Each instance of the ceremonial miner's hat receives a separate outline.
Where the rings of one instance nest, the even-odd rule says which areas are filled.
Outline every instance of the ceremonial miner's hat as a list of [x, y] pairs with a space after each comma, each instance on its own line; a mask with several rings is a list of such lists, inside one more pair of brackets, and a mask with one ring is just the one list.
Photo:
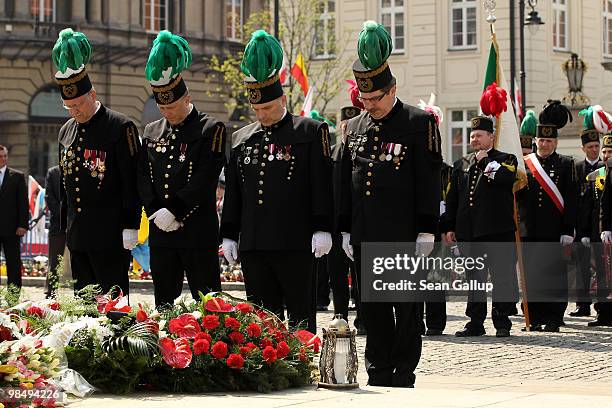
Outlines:
[[358, 58], [354, 63], [352, 68], [359, 91], [367, 93], [376, 91], [384, 88], [392, 82], [393, 77], [387, 60], [393, 49], [391, 37], [383, 26], [373, 21], [366, 21], [359, 35], [358, 42]]
[[145, 71], [146, 77], [150, 84], [157, 104], [162, 105], [167, 105], [176, 101], [187, 93], [187, 87], [181, 74], [182, 71], [190, 66], [192, 59], [192, 54], [188, 43], [185, 39], [166, 30], [160, 31], [153, 43], [148, 59]]
[[563, 128], [567, 123], [569, 119], [570, 123], [573, 119], [570, 110], [558, 100], [548, 100], [546, 105], [543, 108], [539, 116], [539, 123], [537, 127], [536, 137], [541, 138], [558, 138], [558, 129]]
[[347, 106], [342, 108], [341, 107], [341, 111], [340, 120], [342, 121], [346, 120], [351, 119], [357, 116], [361, 113], [360, 109], [354, 106]]
[[537, 131], [537, 125], [538, 125], [536, 116], [534, 110], [528, 110], [525, 117], [522, 122], [520, 128], [520, 140], [522, 148], [532, 148], [533, 143], [533, 139], [536, 135]]
[[283, 91], [279, 75], [283, 60], [283, 50], [278, 40], [273, 36], [262, 30], [258, 30], [253, 33], [249, 42], [246, 46], [240, 68], [245, 76], [245, 83], [248, 93], [249, 102], [252, 104], [262, 104], [275, 100], [283, 95]]
[[603, 136], [603, 139], [602, 148], [612, 148], [612, 134], [607, 134]]
[[471, 129], [472, 131], [477, 130], [481, 130], [486, 131], [494, 134], [494, 130], [493, 121], [490, 117], [484, 116], [476, 116], [471, 119]]
[[54, 64], [58, 71], [55, 74], [55, 79], [60, 89], [62, 99], [69, 100], [77, 98], [87, 93], [92, 89], [92, 85], [86, 71], [86, 65], [90, 60], [92, 53], [92, 48], [88, 39], [83, 33], [73, 31], [70, 27], [61, 31], [52, 51], [52, 59]]
[[580, 133], [581, 141], [583, 146], [590, 142], [599, 141], [601, 134], [595, 126], [594, 121], [598, 115], [593, 106], [590, 106], [585, 109], [581, 110], [578, 115], [584, 117], [583, 128]]

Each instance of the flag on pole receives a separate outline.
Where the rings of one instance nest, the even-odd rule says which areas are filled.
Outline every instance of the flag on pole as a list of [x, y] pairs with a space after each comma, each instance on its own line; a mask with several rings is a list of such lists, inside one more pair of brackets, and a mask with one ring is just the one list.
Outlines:
[[311, 87], [310, 87], [304, 101], [300, 115], [301, 116], [309, 117], [313, 107], [313, 95], [315, 86]]
[[520, 88], [516, 80], [516, 78], [513, 78], [514, 84], [515, 93], [514, 94], [514, 104], [516, 116], [518, 117], [520, 123], [523, 119], [522, 110], [523, 106], [522, 101], [522, 96]]
[[291, 70], [291, 74], [299, 84], [305, 96], [307, 96], [309, 89], [308, 79], [304, 59], [300, 51], [298, 55], [296, 60]]
[[285, 53], [283, 51], [283, 59], [282, 66], [279, 73], [280, 81], [282, 86], [287, 85], [287, 84], [289, 77], [289, 64]]
[[35, 212], [37, 201], [38, 196], [41, 188], [38, 182], [30, 175], [28, 178], [28, 191], [29, 207], [31, 216], [35, 218]]
[[[518, 159], [517, 178], [514, 187], [515, 192], [526, 185], [527, 179], [521, 146], [518, 125], [514, 110], [510, 109], [506, 109], [496, 116], [495, 144], [495, 148], [501, 151], [515, 155]], [[507, 84], [499, 58], [499, 49], [496, 39], [496, 35], [493, 31], [483, 90], [495, 83], [499, 85], [502, 89], [507, 89]], [[506, 106], [512, 106], [512, 102], [509, 93], [505, 92], [506, 96]]]

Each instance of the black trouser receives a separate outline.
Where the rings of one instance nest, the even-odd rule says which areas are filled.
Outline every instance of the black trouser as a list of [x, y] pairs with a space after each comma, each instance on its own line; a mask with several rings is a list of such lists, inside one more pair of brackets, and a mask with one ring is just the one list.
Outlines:
[[576, 304], [578, 307], [583, 306], [590, 306], [591, 304], [590, 288], [591, 284], [591, 247], [586, 247], [578, 241], [573, 244], [576, 245], [576, 275], [575, 286]]
[[8, 285], [12, 285], [20, 289], [22, 285], [21, 268], [22, 266], [20, 248], [21, 237], [14, 235], [8, 236], [0, 236], [0, 245], [5, 256], [7, 272], [7, 281]]
[[603, 243], [598, 242], [592, 245], [593, 255], [595, 259], [597, 286], [597, 301], [594, 306], [597, 313], [597, 319], [612, 324], [612, 300], [607, 298], [612, 292], [612, 283], [607, 280], [603, 257]]
[[72, 277], [75, 281], [74, 286], [75, 292], [83, 288], [88, 285], [96, 284], [100, 286], [103, 293], [107, 293], [112, 287], [116, 285], [120, 287], [124, 295], [129, 295], [129, 280], [128, 273], [131, 257], [130, 252], [122, 248], [93, 251], [86, 251], [70, 250], [70, 257]]
[[206, 295], [208, 292], [221, 290], [219, 261], [217, 248], [192, 248], [184, 249], [161, 247], [150, 247], [150, 260], [151, 270], [154, 286], [155, 303], [157, 307], [165, 305], [172, 305], [175, 299], [181, 295], [183, 286], [183, 279], [186, 274], [192, 296], [195, 300], [199, 300], [199, 291]]
[[284, 303], [286, 307], [291, 327], [296, 327], [300, 324], [307, 324], [309, 331], [316, 333], [316, 325], [314, 328], [309, 318], [313, 311], [313, 255], [308, 251], [243, 251], [241, 255], [241, 263], [245, 281], [245, 287], [248, 300], [260, 305], [276, 314], [284, 320]]
[[445, 291], [431, 293], [426, 295], [430, 300], [432, 296], [441, 297], [440, 301], [432, 301], [424, 302], [419, 305], [419, 309], [420, 321], [425, 320], [424, 326], [421, 326], [421, 332], [425, 334], [426, 329], [444, 331], [446, 326], [447, 318], [446, 308]]
[[333, 245], [331, 250], [327, 257], [328, 270], [333, 297], [334, 311], [335, 314], [341, 314], [348, 323], [348, 312], [349, 300], [351, 295], [349, 290], [348, 275], [351, 274], [352, 279], [353, 297], [355, 301], [357, 312], [357, 316], [355, 320], [357, 326], [360, 315], [361, 299], [357, 286], [358, 279], [355, 276], [355, 270], [354, 263], [347, 257], [342, 248], [342, 237], [339, 233], [333, 236]]
[[[379, 386], [409, 386], [414, 384], [415, 380], [414, 372], [420, 359], [421, 354], [422, 342], [420, 330], [421, 322], [419, 318], [419, 304], [415, 302], [361, 302], [362, 319], [367, 333], [365, 355], [365, 363], [369, 378], [368, 384]], [[358, 282], [361, 282], [361, 254], [359, 245], [354, 247], [355, 262]]]
[[538, 241], [545, 243], [539, 245], [534, 241], [527, 241], [523, 246], [523, 251], [525, 262], [526, 285], [530, 322], [531, 326], [544, 325], [560, 326], [563, 321], [563, 316], [567, 307], [568, 284], [567, 261], [562, 258], [563, 249], [562, 245], [557, 243], [553, 237], [547, 240], [543, 239]]
[[48, 297], [54, 296], [57, 290], [59, 282], [59, 278], [57, 269], [59, 265], [60, 258], [64, 253], [66, 242], [66, 233], [60, 233], [50, 234], [48, 237], [48, 257], [49, 267], [47, 273], [44, 290], [45, 295]]
[[316, 270], [317, 289], [316, 294], [316, 306], [328, 306], [330, 302], [329, 294], [330, 294], [329, 274], [327, 262], [327, 255], [320, 258], [315, 258]]
[[[518, 298], [518, 284], [516, 276], [516, 267], [515, 236], [514, 231], [510, 232], [479, 237], [473, 240], [471, 257], [486, 256], [486, 262], [487, 268], [481, 270], [473, 269], [467, 271], [466, 276], [467, 280], [474, 280], [481, 283], [487, 283], [487, 275], [490, 275], [493, 288], [492, 314], [491, 315], [495, 329], [510, 329], [512, 325], [509, 316], [513, 311]], [[466, 315], [471, 318], [465, 327], [471, 330], [479, 330], [483, 328], [487, 313], [487, 295], [485, 291], [469, 291], [466, 309]], [[508, 243], [505, 246], [499, 243]]]

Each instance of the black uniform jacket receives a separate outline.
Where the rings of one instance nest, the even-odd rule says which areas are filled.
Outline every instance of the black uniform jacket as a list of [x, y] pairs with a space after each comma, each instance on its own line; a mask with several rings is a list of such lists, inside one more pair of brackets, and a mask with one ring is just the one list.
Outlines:
[[[459, 241], [467, 241], [484, 236], [515, 231], [513, 185], [516, 179], [517, 159], [514, 155], [491, 149], [486, 157], [476, 162], [475, 153], [471, 153], [455, 162], [453, 167], [450, 189], [446, 198], [446, 210], [442, 223], [443, 232], [454, 231]], [[500, 166], [495, 173], [492, 179], [483, 172], [491, 162], [497, 162]]]
[[415, 242], [418, 233], [436, 233], [439, 219], [441, 184], [441, 164], [440, 135], [433, 115], [397, 100], [390, 113], [383, 119], [375, 120], [366, 112], [350, 120], [347, 125], [347, 138], [342, 159], [342, 184], [339, 226], [340, 232], [351, 232], [351, 244], [357, 245], [363, 242]]
[[16, 236], [16, 231], [18, 227], [28, 229], [29, 209], [28, 196], [24, 173], [12, 168], [6, 167], [3, 181], [0, 187], [0, 236]]
[[516, 193], [523, 212], [527, 239], [532, 241], [553, 242], [558, 241], [561, 235], [574, 236], [578, 197], [575, 166], [572, 158], [555, 152], [546, 158], [536, 157], [545, 171], [557, 187], [564, 201], [564, 211], [560, 212], [552, 200], [527, 167], [528, 185]]
[[166, 208], [184, 225], [176, 231], [164, 232], [151, 221], [149, 242], [152, 247], [183, 248], [216, 248], [219, 243], [219, 225], [216, 207], [216, 190], [220, 173], [225, 163], [224, 151], [226, 140], [226, 131], [223, 123], [193, 107], [191, 111], [182, 123], [172, 126], [164, 117], [147, 125], [143, 135], [143, 148], [138, 160], [138, 189], [148, 217], [161, 208]]
[[317, 231], [332, 231], [333, 214], [332, 193], [332, 172], [329, 131], [325, 123], [287, 113], [281, 121], [269, 127], [262, 127], [258, 121], [235, 132], [233, 136], [233, 147], [226, 174], [226, 187], [220, 234], [225, 238], [240, 240], [240, 250], [272, 250], [311, 251], [312, 234]]
[[72, 250], [101, 250], [111, 248], [118, 249], [122, 248], [122, 229], [139, 229], [141, 214], [141, 206], [136, 187], [136, 172], [137, 156], [140, 146], [137, 128], [129, 118], [122, 114], [109, 109], [101, 105], [96, 113], [87, 123], [79, 124], [73, 119], [68, 120], [59, 131], [60, 155], [60, 164], [62, 168], [62, 182], [60, 186], [62, 195], [62, 228], [66, 226], [68, 247]]

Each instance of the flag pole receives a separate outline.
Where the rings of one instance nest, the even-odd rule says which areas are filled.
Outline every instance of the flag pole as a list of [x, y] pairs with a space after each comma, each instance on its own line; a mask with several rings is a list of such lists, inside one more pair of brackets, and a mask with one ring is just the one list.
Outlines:
[[526, 285], [526, 281], [522, 251], [522, 243], [520, 235], [520, 229], [518, 217], [518, 208], [516, 198], [516, 194], [513, 194], [514, 198], [514, 211], [515, 233], [515, 241], [520, 280], [519, 282], [522, 295], [522, 304], [526, 331], [530, 331], [530, 325], [531, 327], [527, 294]]

